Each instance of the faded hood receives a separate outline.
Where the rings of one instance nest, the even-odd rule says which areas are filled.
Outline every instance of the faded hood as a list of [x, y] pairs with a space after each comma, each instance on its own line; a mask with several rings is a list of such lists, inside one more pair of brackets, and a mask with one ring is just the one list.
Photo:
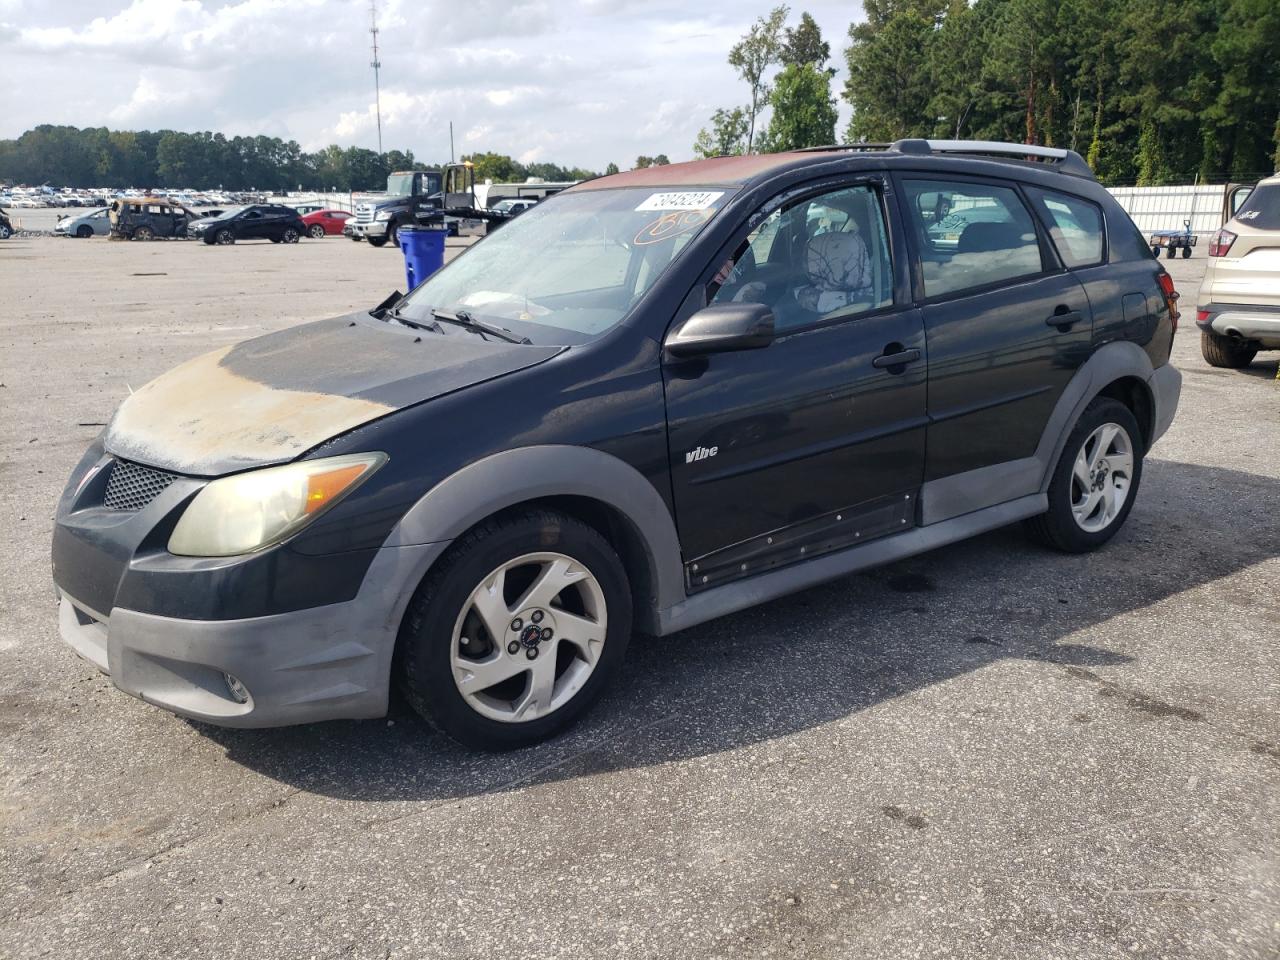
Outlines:
[[564, 347], [508, 344], [460, 330], [440, 334], [387, 325], [363, 313], [294, 327], [200, 356], [171, 370], [132, 394], [119, 408], [106, 431], [105, 446], [113, 455], [181, 473], [208, 476], [288, 461], [328, 439], [397, 410], [540, 363], [559, 353]]

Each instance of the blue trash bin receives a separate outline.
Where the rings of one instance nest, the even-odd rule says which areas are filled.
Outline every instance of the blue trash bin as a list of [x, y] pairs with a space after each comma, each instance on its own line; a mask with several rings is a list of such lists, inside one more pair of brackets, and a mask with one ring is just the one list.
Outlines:
[[412, 290], [443, 265], [447, 231], [428, 227], [407, 225], [400, 228], [398, 234], [400, 246], [404, 256], [408, 290]]

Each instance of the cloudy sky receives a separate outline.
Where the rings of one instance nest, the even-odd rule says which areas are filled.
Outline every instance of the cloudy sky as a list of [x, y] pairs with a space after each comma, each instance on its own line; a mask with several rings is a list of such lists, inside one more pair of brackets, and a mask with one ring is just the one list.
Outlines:
[[[484, 150], [599, 169], [612, 160], [626, 168], [638, 154], [666, 153], [674, 160], [689, 158], [696, 133], [716, 107], [745, 103], [749, 93], [725, 61], [728, 49], [771, 0], [746, 5], [656, 0], [379, 0], [384, 148], [408, 148], [427, 162], [448, 157], [448, 123], [453, 120], [458, 153]], [[331, 143], [377, 148], [367, 0], [0, 0], [0, 137], [12, 137], [39, 123], [274, 135], [298, 141], [308, 151]], [[793, 23], [803, 8], [815, 15], [840, 67], [848, 24], [861, 16], [861, 3], [821, 1], [793, 7]], [[849, 109], [841, 102], [841, 129]]]

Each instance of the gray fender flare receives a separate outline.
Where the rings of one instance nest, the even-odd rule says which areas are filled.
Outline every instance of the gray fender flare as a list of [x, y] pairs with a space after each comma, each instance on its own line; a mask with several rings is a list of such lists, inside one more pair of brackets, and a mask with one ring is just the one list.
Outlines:
[[[592, 448], [570, 445], [537, 445], [498, 452], [468, 465], [439, 482], [409, 509], [385, 541], [385, 547], [401, 547], [452, 540], [489, 515], [520, 503], [552, 496], [577, 496], [597, 501], [611, 508], [629, 524], [642, 545], [653, 596], [638, 599], [637, 610], [641, 612], [640, 629], [654, 630], [658, 609], [670, 606], [685, 596], [679, 539], [671, 513], [658, 491], [638, 470], [618, 458]], [[645, 623], [649, 611], [653, 621]]]
[[1149, 357], [1141, 347], [1131, 341], [1113, 341], [1100, 347], [1071, 379], [1050, 416], [1034, 455], [1041, 469], [1039, 492], [1047, 492], [1053, 473], [1069, 435], [1085, 408], [1108, 384], [1125, 377], [1135, 377], [1145, 385], [1153, 407], [1153, 425], [1160, 423], [1162, 412], [1151, 383], [1155, 371]]

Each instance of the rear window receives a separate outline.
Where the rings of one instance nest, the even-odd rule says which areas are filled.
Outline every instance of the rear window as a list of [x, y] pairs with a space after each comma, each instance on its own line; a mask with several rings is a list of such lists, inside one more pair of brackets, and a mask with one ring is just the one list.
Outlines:
[[1239, 222], [1257, 228], [1267, 230], [1280, 230], [1280, 183], [1262, 183], [1254, 188], [1237, 212], [1234, 219]]
[[1084, 267], [1101, 263], [1104, 255], [1104, 235], [1101, 209], [1091, 202], [1078, 197], [1029, 187], [1029, 192], [1040, 207], [1053, 242], [1065, 265], [1069, 267]]

